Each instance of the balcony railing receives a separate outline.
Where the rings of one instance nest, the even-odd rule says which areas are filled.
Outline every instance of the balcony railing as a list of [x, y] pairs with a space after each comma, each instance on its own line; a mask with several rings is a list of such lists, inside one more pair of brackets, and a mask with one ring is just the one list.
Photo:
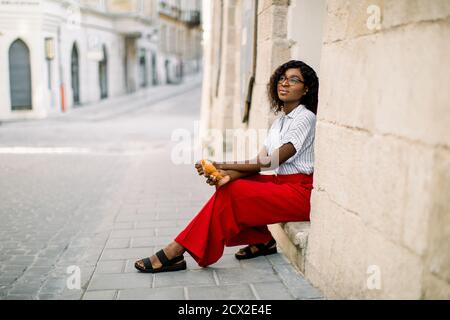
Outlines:
[[175, 6], [171, 6], [167, 3], [163, 1], [159, 3], [159, 7], [158, 9], [159, 13], [176, 19], [180, 19], [181, 14], [181, 10]]
[[187, 11], [183, 12], [182, 19], [182, 21], [186, 23], [189, 26], [187, 27], [193, 28], [199, 26], [201, 23], [201, 14], [199, 10], [189, 10], [191, 11]]

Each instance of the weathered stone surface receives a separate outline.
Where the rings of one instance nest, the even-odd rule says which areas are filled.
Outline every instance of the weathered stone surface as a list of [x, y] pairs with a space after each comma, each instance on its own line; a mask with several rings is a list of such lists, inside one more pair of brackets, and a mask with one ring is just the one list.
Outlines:
[[390, 135], [433, 145], [450, 145], [447, 125], [450, 121], [450, 115], [446, 112], [450, 94], [446, 88], [450, 86], [449, 79], [439, 72], [446, 65], [445, 52], [450, 51], [450, 45], [447, 40], [450, 36], [450, 21], [440, 21], [423, 25], [410, 25], [381, 34], [325, 45], [322, 52], [320, 106], [319, 119], [344, 126], [366, 130], [374, 134]]
[[[338, 206], [330, 200], [326, 192], [316, 192], [313, 199], [313, 216], [308, 244], [306, 275], [314, 284], [323, 289], [327, 297], [333, 296], [340, 298], [388, 298], [417, 299], [421, 297], [422, 284], [420, 280], [423, 269], [421, 258], [392, 240], [388, 240], [385, 235], [366, 225], [360, 217]], [[378, 268], [381, 286], [379, 290], [373, 290], [367, 284], [371, 278], [372, 268]]]

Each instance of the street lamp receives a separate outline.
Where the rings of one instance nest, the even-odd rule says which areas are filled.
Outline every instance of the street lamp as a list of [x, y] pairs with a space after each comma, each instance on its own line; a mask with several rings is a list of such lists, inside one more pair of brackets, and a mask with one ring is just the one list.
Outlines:
[[45, 38], [45, 49], [46, 59], [49, 60], [53, 60], [55, 57], [55, 48], [54, 39], [52, 38]]
[[54, 60], [55, 56], [55, 48], [54, 39], [52, 38], [45, 38], [45, 54], [47, 62], [48, 85], [48, 89], [52, 91], [52, 60]]

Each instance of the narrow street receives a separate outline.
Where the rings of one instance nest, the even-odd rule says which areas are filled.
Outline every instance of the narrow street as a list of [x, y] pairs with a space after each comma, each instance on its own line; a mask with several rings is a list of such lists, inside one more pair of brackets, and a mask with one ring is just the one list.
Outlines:
[[[5, 123], [0, 125], [0, 299], [319, 299], [322, 295], [300, 276], [281, 254], [238, 262], [233, 255], [237, 248], [226, 248], [224, 257], [210, 268], [202, 269], [187, 254], [188, 270], [171, 274], [148, 275], [138, 273], [132, 265], [135, 260], [152, 254], [171, 240], [201, 208], [214, 192], [195, 171], [192, 164], [174, 165], [171, 160], [172, 147], [171, 134], [176, 129], [194, 130], [194, 121], [199, 121], [201, 98], [201, 76], [185, 79], [184, 85], [151, 88], [144, 94], [119, 98], [110, 102], [78, 108], [63, 116], [52, 116], [47, 119]], [[69, 266], [79, 267], [81, 278], [80, 288], [68, 288]]]

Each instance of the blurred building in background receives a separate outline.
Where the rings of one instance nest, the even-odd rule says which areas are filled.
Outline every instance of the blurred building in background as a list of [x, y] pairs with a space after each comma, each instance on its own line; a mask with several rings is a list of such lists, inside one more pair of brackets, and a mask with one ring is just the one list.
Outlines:
[[180, 81], [184, 73], [199, 72], [202, 60], [198, 58], [202, 56], [202, 47], [198, 45], [202, 40], [202, 33], [198, 31], [201, 24], [201, 8], [202, 4], [200, 0], [168, 0], [159, 2], [159, 10], [160, 32], [161, 38], [160, 47], [161, 53], [165, 56], [164, 65], [167, 83], [175, 83]]
[[[269, 111], [266, 86], [275, 68], [292, 59], [303, 60], [318, 71], [321, 86], [315, 147], [315, 179], [312, 200], [311, 223], [290, 223], [271, 226], [271, 230], [284, 252], [309, 280], [331, 298], [374, 298], [391, 299], [450, 298], [450, 154], [450, 109], [449, 77], [446, 72], [450, 67], [447, 56], [450, 51], [450, 1], [324, 0], [219, 0], [209, 2], [210, 7], [205, 15], [211, 17], [205, 25], [205, 61], [202, 118], [203, 143], [211, 149], [211, 156], [237, 152], [232, 136], [226, 136], [226, 129], [242, 129], [245, 133], [255, 129], [267, 129], [275, 118]], [[225, 146], [212, 143], [207, 129], [220, 129], [225, 137]]]
[[160, 84], [181, 82], [185, 74], [199, 71], [202, 58], [201, 0], [182, 0], [174, 1], [152, 0], [33, 0], [26, 1], [9, 0], [0, 2], [0, 119], [42, 118], [52, 113], [61, 113], [71, 108], [130, 93]]

